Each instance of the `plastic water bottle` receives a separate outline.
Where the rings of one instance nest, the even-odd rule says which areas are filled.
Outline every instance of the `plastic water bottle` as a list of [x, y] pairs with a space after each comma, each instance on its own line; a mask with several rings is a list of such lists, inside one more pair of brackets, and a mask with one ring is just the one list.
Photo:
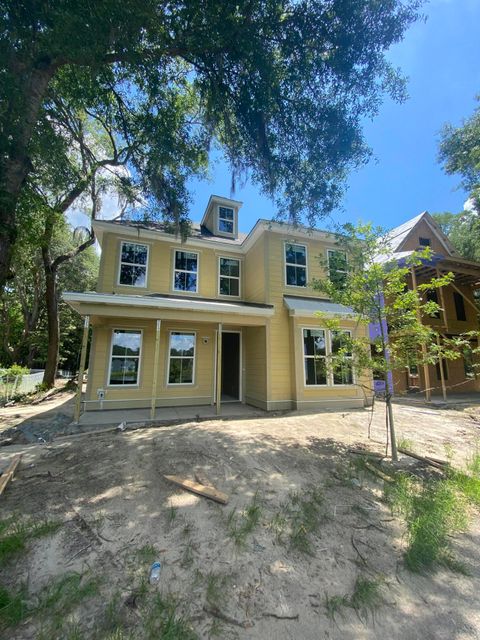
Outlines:
[[151, 567], [149, 580], [150, 584], [156, 584], [159, 582], [160, 578], [161, 567], [161, 563], [157, 561], [153, 563]]

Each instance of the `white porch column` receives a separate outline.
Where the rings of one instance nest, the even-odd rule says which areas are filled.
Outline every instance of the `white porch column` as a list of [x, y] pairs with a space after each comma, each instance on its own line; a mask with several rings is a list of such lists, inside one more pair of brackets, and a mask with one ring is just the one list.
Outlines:
[[75, 423], [79, 422], [81, 406], [81, 400], [83, 383], [84, 369], [85, 371], [86, 354], [88, 339], [90, 318], [87, 314], [84, 318], [84, 325], [79, 369], [78, 374], [78, 385], [75, 405], [74, 418]]
[[221, 396], [222, 364], [222, 323], [219, 322], [217, 332], [217, 340], [216, 344], [217, 348], [216, 359], [216, 412], [218, 416], [221, 412]]
[[156, 400], [156, 396], [158, 376], [159, 357], [160, 347], [160, 342], [161, 320], [157, 318], [156, 323], [156, 335], [155, 342], [153, 379], [152, 384], [152, 388], [151, 411], [150, 416], [152, 420], [155, 418]]

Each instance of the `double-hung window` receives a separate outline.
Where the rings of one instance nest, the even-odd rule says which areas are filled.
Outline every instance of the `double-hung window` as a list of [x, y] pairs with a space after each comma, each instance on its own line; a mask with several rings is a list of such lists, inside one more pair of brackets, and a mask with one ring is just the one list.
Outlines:
[[351, 331], [345, 330], [329, 331], [322, 329], [302, 329], [305, 382], [305, 386], [316, 386], [349, 385], [353, 384], [353, 360], [352, 355], [348, 348], [348, 339], [351, 335]]
[[351, 332], [346, 330], [331, 331], [332, 376], [333, 385], [349, 385], [353, 384], [353, 371], [352, 354], [348, 347], [348, 341], [351, 337]]
[[169, 363], [168, 384], [193, 384], [194, 380], [195, 358], [195, 350], [196, 334], [193, 332], [171, 332], [169, 346]]
[[326, 331], [319, 329], [303, 329], [304, 358], [305, 378], [306, 385], [327, 385], [326, 346]]
[[174, 266], [174, 289], [180, 291], [197, 292], [198, 282], [198, 253], [177, 250], [175, 251]]
[[231, 208], [219, 206], [218, 211], [218, 231], [222, 233], [234, 234], [234, 210]]
[[121, 242], [121, 249], [119, 283], [121, 285], [141, 287], [146, 287], [146, 280], [148, 256], [148, 245], [140, 244], [129, 242]]
[[240, 294], [240, 262], [239, 259], [219, 257], [219, 295], [234, 296], [238, 297]]
[[285, 243], [285, 254], [286, 284], [290, 286], [307, 287], [307, 249], [305, 245], [290, 243]]
[[111, 357], [110, 361], [109, 382], [110, 385], [137, 385], [139, 378], [142, 336], [142, 332], [138, 330], [132, 330], [114, 329], [112, 336]]
[[328, 263], [329, 277], [332, 283], [336, 284], [337, 286], [341, 286], [345, 282], [347, 275], [347, 257], [345, 251], [333, 250], [328, 250], [327, 256], [328, 258]]

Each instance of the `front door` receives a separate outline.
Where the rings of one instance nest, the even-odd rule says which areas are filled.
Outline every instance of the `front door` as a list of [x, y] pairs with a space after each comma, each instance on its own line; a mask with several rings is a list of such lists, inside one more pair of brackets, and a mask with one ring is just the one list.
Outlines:
[[222, 376], [221, 385], [221, 401], [224, 402], [240, 400], [240, 333], [236, 332], [222, 332], [222, 365], [221, 372]]

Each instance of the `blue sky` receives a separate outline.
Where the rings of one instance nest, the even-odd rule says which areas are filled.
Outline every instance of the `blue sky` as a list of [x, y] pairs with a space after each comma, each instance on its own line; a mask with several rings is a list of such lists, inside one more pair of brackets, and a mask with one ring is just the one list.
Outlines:
[[[389, 59], [409, 77], [407, 102], [399, 105], [387, 99], [375, 120], [365, 122], [364, 129], [367, 141], [373, 150], [374, 157], [367, 166], [350, 176], [342, 208], [332, 215], [334, 222], [370, 220], [379, 225], [392, 227], [423, 211], [460, 211], [467, 195], [458, 189], [459, 177], [445, 175], [437, 160], [439, 132], [446, 121], [458, 126], [462, 119], [471, 115], [476, 105], [475, 96], [480, 94], [480, 0], [432, 0], [423, 8], [428, 20], [416, 24], [408, 31], [403, 41], [390, 50]], [[230, 191], [230, 174], [225, 163], [217, 156], [211, 170], [211, 182], [191, 181], [192, 199], [191, 218], [199, 220], [211, 193], [243, 200], [239, 221], [241, 231], [249, 231], [258, 217], [271, 218], [275, 212], [273, 204], [250, 183], [232, 195]], [[324, 221], [318, 224], [325, 229], [330, 222]]]

